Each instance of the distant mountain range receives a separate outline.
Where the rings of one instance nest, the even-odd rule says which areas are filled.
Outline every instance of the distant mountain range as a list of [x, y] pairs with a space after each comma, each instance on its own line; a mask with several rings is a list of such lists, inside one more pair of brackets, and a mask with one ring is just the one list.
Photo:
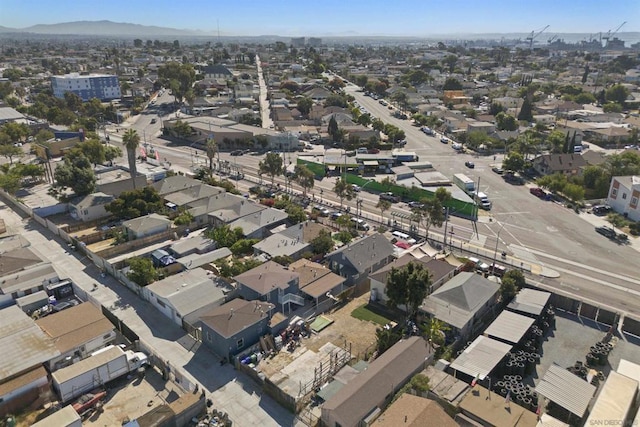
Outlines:
[[128, 23], [120, 23], [105, 20], [101, 21], [81, 21], [53, 24], [41, 24], [19, 29], [17, 28], [9, 28], [0, 26], [0, 33], [21, 33], [63, 35], [114, 36], [130, 36], [137, 37], [160, 36], [184, 36], [211, 35], [205, 32], [189, 30], [184, 30], [154, 26], [150, 26]]
[[[218, 33], [214, 31], [204, 31], [114, 22], [106, 20], [100, 21], [81, 21], [53, 24], [41, 24], [23, 28], [11, 28], [0, 26], [0, 35], [5, 37], [14, 35], [23, 37], [36, 36], [77, 36], [131, 38], [171, 37], [186, 38], [217, 37]], [[309, 34], [305, 35], [323, 37], [328, 41], [349, 39], [358, 40], [419, 40], [423, 39], [436, 40], [475, 40], [526, 39], [530, 33], [481, 33], [433, 34], [398, 36], [387, 36], [380, 34], [360, 34], [352, 32], [336, 33], [327, 32], [326, 34]], [[578, 33], [556, 33], [550, 32], [549, 35], [542, 35], [535, 43], [543, 46], [552, 33], [556, 38], [575, 43], [581, 40], [587, 40], [594, 35]], [[250, 41], [258, 39], [264, 42], [271, 42], [275, 40], [287, 40], [290, 36], [263, 35], [259, 36], [250, 36], [223, 34], [221, 38]], [[627, 45], [640, 41], [640, 32], [625, 32], [616, 34], [621, 39], [626, 41]]]

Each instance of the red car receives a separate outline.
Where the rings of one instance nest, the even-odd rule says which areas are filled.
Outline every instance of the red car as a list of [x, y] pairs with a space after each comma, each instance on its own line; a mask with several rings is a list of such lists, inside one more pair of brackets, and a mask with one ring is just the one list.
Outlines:
[[530, 193], [540, 198], [546, 198], [547, 194], [544, 190], [540, 188], [535, 187], [530, 189]]

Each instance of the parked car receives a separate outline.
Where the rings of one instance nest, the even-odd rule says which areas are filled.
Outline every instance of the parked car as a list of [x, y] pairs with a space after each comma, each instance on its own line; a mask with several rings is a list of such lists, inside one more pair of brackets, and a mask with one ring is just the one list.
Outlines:
[[335, 212], [331, 214], [331, 220], [335, 221], [343, 215], [343, 214], [339, 212]]
[[441, 142], [445, 144], [448, 144], [449, 142], [448, 138], [444, 137], [443, 135], [440, 139], [440, 143]]
[[465, 166], [471, 169], [475, 168], [475, 164], [471, 161], [466, 161], [465, 164]]
[[611, 207], [607, 205], [596, 205], [592, 207], [592, 213], [599, 216], [604, 215], [612, 211]]
[[353, 191], [358, 192], [362, 191], [361, 190], [361, 187], [355, 184], [352, 184]]
[[503, 179], [507, 182], [513, 185], [523, 185], [525, 181], [524, 180], [521, 176], [517, 175], [512, 172], [507, 172], [503, 174]]
[[494, 166], [493, 168], [492, 166], [492, 171], [500, 175], [501, 175], [505, 172], [504, 171], [501, 166]]
[[357, 229], [361, 229], [367, 231], [371, 228], [370, 227], [368, 223], [367, 223], [363, 220], [359, 218], [351, 218], [351, 221], [353, 224]]
[[153, 124], [157, 123], [157, 119], [155, 118], [153, 118], [150, 123]]
[[231, 156], [241, 156], [243, 153], [243, 151], [241, 150], [235, 150], [230, 153]]
[[74, 300], [68, 300], [70, 301], [66, 301], [60, 302], [54, 305], [53, 306], [52, 308], [54, 312], [59, 312], [64, 310], [75, 306], [78, 305], [78, 302]]
[[313, 207], [313, 208], [314, 211], [318, 212], [319, 215], [325, 217], [329, 216], [331, 213], [331, 211], [327, 208], [320, 205], [317, 205]]
[[424, 207], [424, 204], [419, 202], [413, 201], [411, 201], [407, 203], [410, 208], [413, 209], [419, 209]]
[[542, 189], [537, 187], [533, 187], [535, 188], [530, 188], [530, 193], [540, 198], [545, 198], [547, 197], [547, 193]]

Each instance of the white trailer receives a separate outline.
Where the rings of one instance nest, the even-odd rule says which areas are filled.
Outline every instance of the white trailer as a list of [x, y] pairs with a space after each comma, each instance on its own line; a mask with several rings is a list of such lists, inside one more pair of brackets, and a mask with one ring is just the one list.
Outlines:
[[614, 420], [617, 425], [628, 425], [627, 423], [633, 415], [631, 410], [635, 403], [638, 390], [638, 382], [614, 371], [611, 371], [598, 396], [591, 410], [585, 426], [606, 425]]
[[454, 174], [453, 179], [453, 183], [456, 185], [468, 194], [472, 195], [476, 192], [475, 186], [475, 182], [464, 174], [458, 173], [460, 174]]
[[143, 353], [138, 353], [124, 350], [116, 345], [104, 351], [99, 352], [81, 361], [52, 373], [53, 384], [54, 388], [58, 393], [62, 402], [64, 403], [96, 388], [101, 387], [113, 380], [138, 369], [147, 364], [147, 356]]

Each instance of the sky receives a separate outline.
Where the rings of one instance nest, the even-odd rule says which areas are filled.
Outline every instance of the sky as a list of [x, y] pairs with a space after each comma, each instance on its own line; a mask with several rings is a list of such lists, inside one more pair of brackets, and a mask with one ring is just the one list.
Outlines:
[[152, 1], [124, 0], [94, 1], [84, 0], [0, 0], [0, 26], [22, 28], [38, 24], [50, 24], [63, 22], [104, 20], [212, 32], [219, 30], [221, 35], [270, 35], [293, 36], [368, 35], [424, 36], [442, 34], [506, 33], [513, 32], [528, 33], [548, 25], [547, 34], [562, 33], [596, 33], [614, 30], [624, 21], [628, 21], [621, 32], [640, 31], [640, 0], [402, 0], [398, 1], [368, 0], [274, 0], [268, 1], [246, 0], [219, 1], [213, 0], [156, 0]]

